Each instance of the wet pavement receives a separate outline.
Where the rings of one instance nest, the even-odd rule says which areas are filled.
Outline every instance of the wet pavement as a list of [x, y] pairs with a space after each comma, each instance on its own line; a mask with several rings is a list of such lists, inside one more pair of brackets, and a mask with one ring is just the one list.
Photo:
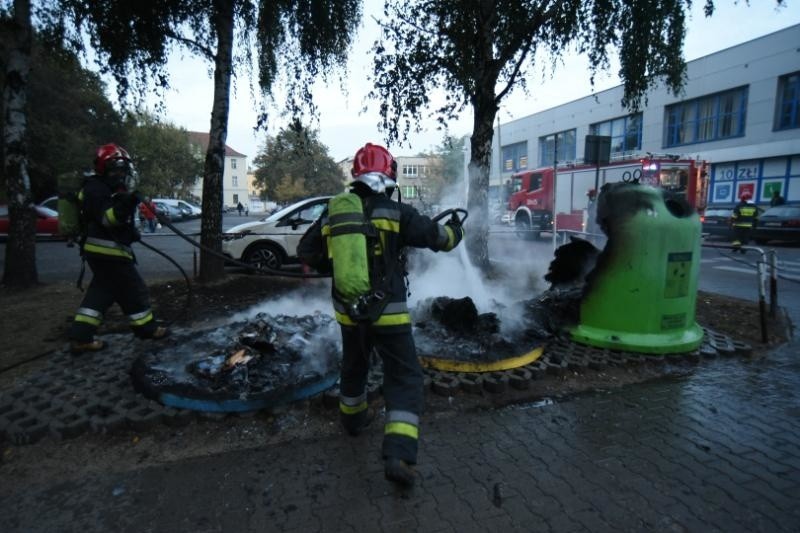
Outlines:
[[699, 364], [690, 375], [536, 403], [467, 412], [436, 412], [423, 419], [418, 483], [412, 491], [400, 491], [384, 479], [380, 459], [381, 424], [375, 423], [359, 438], [348, 437], [331, 428], [324, 436], [176, 460], [164, 457], [137, 467], [87, 473], [80, 469], [45, 483], [14, 487], [0, 483], [0, 530], [5, 531], [439, 531], [798, 531], [800, 522], [800, 344], [796, 339], [762, 359], [716, 359]]

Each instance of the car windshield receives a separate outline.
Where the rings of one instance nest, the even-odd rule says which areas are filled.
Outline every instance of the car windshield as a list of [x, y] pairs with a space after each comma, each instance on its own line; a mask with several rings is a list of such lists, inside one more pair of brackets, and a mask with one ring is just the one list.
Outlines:
[[[261, 222], [274, 222], [279, 220], [296, 209], [305, 202], [297, 202], [275, 212], [267, 217], [261, 220]], [[316, 215], [319, 216], [324, 207], [324, 201], [315, 206]], [[297, 213], [298, 215], [302, 215], [302, 218], [307, 219], [307, 214], [308, 212], [307, 207]], [[315, 218], [311, 220], [315, 220]]]
[[724, 217], [731, 216], [732, 212], [732, 209], [710, 209], [705, 212], [705, 217], [712, 216], [722, 216]]

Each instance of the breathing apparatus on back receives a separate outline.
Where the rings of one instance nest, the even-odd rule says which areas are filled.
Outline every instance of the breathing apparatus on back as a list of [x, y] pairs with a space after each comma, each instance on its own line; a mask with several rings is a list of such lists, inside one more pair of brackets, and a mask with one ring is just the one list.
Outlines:
[[[329, 228], [328, 245], [329, 255], [335, 266], [333, 273], [334, 288], [338, 297], [346, 305], [353, 320], [374, 320], [380, 315], [388, 299], [384, 288], [376, 287], [371, 279], [371, 262], [377, 257], [382, 255], [379, 233], [365, 212], [363, 199], [352, 191], [333, 196], [328, 205]], [[354, 181], [354, 187], [365, 186], [375, 193], [391, 195], [396, 186], [396, 162], [387, 149], [368, 143], [356, 153], [351, 171]]]

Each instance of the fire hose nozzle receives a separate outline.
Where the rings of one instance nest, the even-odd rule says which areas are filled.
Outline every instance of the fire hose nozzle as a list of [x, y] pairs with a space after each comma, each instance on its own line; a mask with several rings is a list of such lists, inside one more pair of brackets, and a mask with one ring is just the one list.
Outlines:
[[461, 208], [451, 208], [443, 211], [432, 218], [433, 222], [438, 222], [450, 214], [451, 220], [458, 222], [462, 226], [468, 217], [468, 210]]

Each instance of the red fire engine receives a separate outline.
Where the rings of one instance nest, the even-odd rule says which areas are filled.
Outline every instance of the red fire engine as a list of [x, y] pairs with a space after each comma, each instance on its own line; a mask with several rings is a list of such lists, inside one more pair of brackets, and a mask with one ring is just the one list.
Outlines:
[[520, 237], [533, 238], [544, 232], [553, 232], [553, 214], [555, 210], [555, 230], [586, 231], [587, 213], [590, 202], [596, 201], [595, 184], [599, 187], [606, 183], [624, 181], [637, 181], [641, 184], [658, 187], [677, 193], [685, 194], [688, 202], [699, 210], [704, 209], [707, 195], [707, 180], [706, 163], [700, 160], [682, 159], [676, 156], [660, 156], [651, 154], [644, 158], [631, 158], [613, 161], [598, 168], [593, 165], [567, 165], [554, 168], [548, 167], [516, 173], [511, 177], [509, 194], [507, 220], [519, 231]]

